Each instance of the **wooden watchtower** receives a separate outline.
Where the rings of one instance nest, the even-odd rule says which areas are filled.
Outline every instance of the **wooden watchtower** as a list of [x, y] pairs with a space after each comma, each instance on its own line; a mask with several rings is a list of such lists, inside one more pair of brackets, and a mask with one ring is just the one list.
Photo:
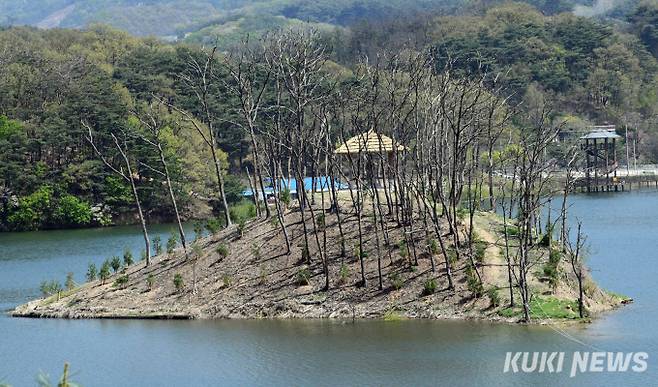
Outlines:
[[617, 176], [618, 165], [616, 153], [616, 142], [621, 136], [617, 135], [614, 126], [593, 126], [591, 131], [586, 135], [581, 137], [581, 148], [585, 153], [586, 158], [585, 181], [587, 192], [605, 192], [623, 190], [623, 185]]

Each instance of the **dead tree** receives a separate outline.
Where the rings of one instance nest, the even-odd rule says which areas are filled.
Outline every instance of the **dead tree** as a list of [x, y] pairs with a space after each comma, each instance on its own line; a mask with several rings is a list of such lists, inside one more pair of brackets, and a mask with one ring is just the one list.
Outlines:
[[577, 232], [575, 246], [570, 242], [567, 242], [569, 248], [568, 255], [571, 266], [578, 283], [578, 299], [579, 317], [583, 319], [585, 315], [584, 300], [584, 276], [583, 251], [586, 240], [581, 231], [582, 223], [578, 221], [577, 228]]
[[218, 193], [224, 213], [227, 226], [231, 226], [232, 224], [229, 207], [224, 189], [224, 180], [222, 168], [218, 154], [218, 149], [216, 129], [215, 125], [217, 120], [211, 105], [212, 94], [216, 86], [217, 47], [213, 47], [210, 51], [205, 51], [205, 55], [201, 58], [190, 57], [187, 66], [187, 70], [179, 76], [182, 82], [195, 96], [200, 108], [199, 118], [203, 124], [202, 125], [188, 112], [170, 103], [169, 106], [181, 113], [185, 120], [192, 125], [195, 130], [201, 137], [211, 153], [217, 180]]
[[142, 163], [145, 167], [159, 175], [165, 180], [169, 197], [174, 213], [178, 229], [181, 242], [186, 256], [188, 255], [188, 250], [186, 238], [180, 215], [178, 204], [175, 195], [168, 163], [166, 159], [165, 150], [166, 144], [163, 144], [163, 131], [176, 125], [174, 121], [168, 122], [165, 118], [166, 111], [161, 108], [161, 104], [155, 105], [151, 104], [142, 111], [133, 111], [133, 115], [139, 120], [142, 128], [134, 134], [151, 147], [157, 152], [160, 163], [160, 169], [153, 167], [153, 166]]
[[104, 155], [99, 149], [95, 141], [92, 129], [90, 125], [83, 121], [82, 124], [88, 131], [86, 139], [92, 147], [96, 154], [106, 167], [112, 171], [117, 175], [130, 184], [134, 200], [137, 207], [145, 245], [146, 263], [149, 267], [151, 254], [150, 241], [146, 226], [146, 222], [135, 182], [135, 176], [130, 159], [128, 155], [129, 151], [125, 135], [121, 143], [114, 133], [111, 133], [111, 137], [115, 146], [121, 157], [123, 163], [123, 167], [115, 167]]

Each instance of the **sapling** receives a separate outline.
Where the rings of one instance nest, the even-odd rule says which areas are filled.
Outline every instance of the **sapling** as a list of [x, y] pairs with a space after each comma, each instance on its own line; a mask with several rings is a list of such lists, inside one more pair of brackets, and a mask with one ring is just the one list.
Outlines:
[[168, 239], [167, 241], [166, 248], [167, 254], [172, 254], [177, 246], [178, 241], [176, 235], [172, 233]]
[[114, 273], [117, 273], [121, 267], [121, 261], [119, 257], [117, 256], [113, 256], [110, 261], [110, 265]]
[[162, 243], [161, 238], [159, 235], [153, 238], [153, 244], [156, 256], [162, 254]]
[[110, 273], [111, 267], [109, 260], [105, 260], [102, 265], [99, 273], [99, 277], [101, 281], [102, 284], [105, 284], [105, 281], [110, 277]]
[[65, 287], [67, 291], [71, 291], [75, 286], [74, 277], [74, 273], [70, 272], [68, 272], [66, 277], [65, 286]]
[[88, 270], [86, 276], [88, 282], [91, 282], [95, 280], [97, 276], [97, 269], [95, 264], [94, 263], [90, 263], [88, 267]]
[[125, 267], [126, 266], [131, 266], [134, 262], [133, 256], [132, 252], [128, 249], [127, 248], [124, 252], [123, 259]]

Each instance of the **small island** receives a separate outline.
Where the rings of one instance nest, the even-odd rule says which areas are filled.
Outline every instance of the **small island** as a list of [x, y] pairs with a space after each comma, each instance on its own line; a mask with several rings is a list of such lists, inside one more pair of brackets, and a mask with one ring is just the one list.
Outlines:
[[[416, 251], [404, 239], [404, 229], [389, 221], [390, 249], [378, 240], [372, 224], [363, 225], [366, 287], [361, 283], [359, 251], [355, 249], [341, 254], [340, 232], [335, 217], [327, 215], [320, 243], [327, 243], [329, 289], [325, 289], [322, 259], [307, 256], [304, 250], [303, 228], [299, 210], [291, 209], [286, 216], [288, 233], [291, 239], [291, 253], [286, 253], [286, 242], [278, 223], [270, 221], [251, 221], [243, 227], [235, 226], [198, 240], [186, 255], [181, 248], [154, 257], [148, 267], [141, 262], [123, 268], [105, 280], [95, 280], [74, 289], [20, 306], [12, 312], [12, 316], [54, 318], [220, 319], [306, 318], [357, 319], [370, 318], [391, 320], [413, 318], [438, 319], [471, 319], [510, 322], [523, 321], [520, 296], [516, 295], [516, 307], [510, 307], [509, 277], [504, 248], [505, 233], [502, 217], [490, 212], [477, 212], [474, 217], [473, 259], [478, 270], [474, 270], [469, 257], [456, 258], [454, 246], [447, 246], [454, 289], [447, 289], [446, 273], [440, 248], [420, 237], [413, 241]], [[584, 297], [587, 317], [580, 320], [578, 312], [578, 281], [565, 254], [561, 253], [545, 245], [535, 248], [533, 260], [537, 263], [528, 277], [533, 295], [530, 304], [531, 322], [582, 321], [627, 302], [625, 298], [603, 291], [586, 275]], [[350, 242], [358, 238], [358, 220], [345, 212], [341, 231]], [[515, 231], [508, 226], [509, 235]], [[381, 288], [379, 270], [381, 264]]]

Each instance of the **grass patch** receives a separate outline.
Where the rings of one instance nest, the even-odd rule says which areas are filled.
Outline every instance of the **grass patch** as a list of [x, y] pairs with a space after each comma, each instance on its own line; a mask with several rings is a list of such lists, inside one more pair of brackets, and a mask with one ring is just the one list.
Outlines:
[[[530, 303], [530, 315], [531, 319], [579, 319], [578, 308], [578, 304], [576, 300], [563, 300], [552, 297], [542, 298], [544, 297], [534, 297]], [[509, 318], [514, 317], [519, 317], [523, 315], [523, 311], [521, 307], [509, 308], [509, 307], [500, 311], [499, 315]]]
[[407, 320], [407, 318], [398, 311], [394, 310], [389, 310], [384, 314], [383, 319], [384, 321], [391, 322]]

